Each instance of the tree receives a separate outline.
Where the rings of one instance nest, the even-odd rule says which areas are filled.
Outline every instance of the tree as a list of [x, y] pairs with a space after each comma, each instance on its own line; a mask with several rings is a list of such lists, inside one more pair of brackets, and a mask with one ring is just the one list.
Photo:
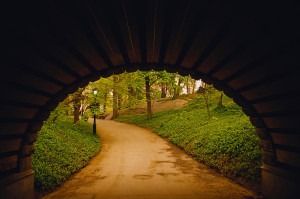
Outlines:
[[218, 106], [217, 104], [218, 108], [222, 108], [223, 106], [222, 100], [223, 98], [223, 92], [220, 92], [220, 97], [218, 102]]
[[181, 83], [182, 83], [184, 79], [185, 78], [179, 75], [177, 73], [175, 77], [176, 77], [177, 84], [174, 88], [174, 92], [173, 99], [177, 99], [179, 97], [182, 90]]
[[158, 82], [159, 79], [161, 79], [162, 75], [160, 72], [150, 71], [146, 72], [139, 72], [140, 75], [144, 77], [145, 83], [145, 89], [147, 108], [147, 117], [148, 119], [152, 118], [152, 109], [151, 88], [152, 85]]
[[123, 94], [124, 96], [123, 101], [124, 99], [123, 105], [124, 107], [129, 108], [137, 104], [139, 100], [144, 99], [144, 94], [143, 96], [144, 90], [144, 76], [143, 76], [138, 72], [135, 72], [131, 73], [126, 73], [126, 76], [124, 73], [124, 80], [122, 83], [122, 90], [124, 90]]
[[[68, 109], [67, 111], [74, 110], [74, 122], [78, 122], [80, 113], [85, 119], [91, 116], [94, 110], [92, 105], [97, 103], [97, 109], [96, 113], [97, 117], [100, 115], [105, 115], [106, 112], [111, 111], [113, 116], [112, 119], [117, 118], [121, 109], [125, 108], [129, 108], [137, 104], [146, 102], [147, 106], [147, 117], [151, 119], [153, 105], [152, 100], [158, 98], [164, 98], [169, 97], [178, 98], [182, 92], [182, 88], [186, 88], [188, 93], [193, 92], [195, 89], [196, 81], [191, 79], [190, 77], [183, 77], [176, 73], [168, 73], [165, 71], [148, 71], [146, 72], [139, 71], [131, 73], [125, 73], [117, 75], [113, 75], [107, 78], [101, 78], [95, 82], [91, 82], [83, 91], [79, 89], [74, 94], [70, 95], [66, 101]], [[97, 88], [98, 92], [97, 96], [93, 95], [91, 91], [95, 88]]]
[[167, 94], [167, 89], [166, 84], [167, 83], [163, 82], [161, 84], [161, 98], [166, 98]]
[[58, 117], [63, 114], [68, 115], [73, 109], [73, 119], [74, 117], [73, 123], [75, 124], [79, 121], [80, 115], [80, 110], [82, 105], [82, 101], [83, 101], [85, 97], [83, 93], [85, 89], [85, 86], [84, 88], [80, 88], [75, 92], [72, 94], [68, 95], [68, 97], [56, 107], [56, 108], [51, 114], [53, 123], [54, 122], [55, 122]]
[[112, 119], [114, 119], [118, 117], [119, 116], [118, 107], [118, 95], [117, 84], [120, 80], [120, 78], [118, 76], [114, 75], [113, 76], [113, 114]]
[[186, 91], [188, 95], [189, 94], [191, 93], [190, 88], [190, 78], [191, 80], [190, 76], [186, 76], [185, 78], [184, 76], [184, 83], [186, 87]]
[[205, 100], [205, 104], [209, 118], [211, 117], [210, 108], [210, 98], [212, 91], [213, 88], [211, 88], [213, 87], [205, 83], [203, 83], [203, 84], [200, 88], [199, 86], [198, 93], [202, 94], [202, 96], [203, 96]]
[[196, 80], [194, 79], [192, 79], [192, 94], [195, 94], [196, 84]]
[[82, 101], [84, 97], [83, 94], [82, 94], [85, 89], [85, 87], [83, 88], [79, 88], [76, 92], [71, 95], [72, 100], [73, 104], [74, 121], [72, 122], [75, 124], [79, 121], [80, 117], [80, 111], [81, 103], [81, 99]]
[[152, 113], [151, 98], [150, 91], [151, 93], [150, 89], [151, 85], [150, 84], [150, 79], [149, 75], [146, 75], [145, 78], [145, 84], [146, 94], [147, 110], [147, 119], [153, 118], [152, 117]]

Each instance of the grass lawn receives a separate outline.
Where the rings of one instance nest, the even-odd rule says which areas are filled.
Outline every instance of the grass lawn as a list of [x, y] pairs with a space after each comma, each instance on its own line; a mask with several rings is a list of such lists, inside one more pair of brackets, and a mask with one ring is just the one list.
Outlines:
[[73, 120], [70, 118], [61, 116], [54, 122], [46, 121], [39, 133], [37, 140], [35, 143], [35, 151], [33, 155], [33, 168], [35, 172], [35, 189], [38, 191], [48, 191], [57, 188], [60, 184], [66, 180], [74, 173], [78, 171], [89, 163], [89, 160], [99, 152], [101, 145], [99, 137], [92, 133], [92, 125], [86, 122], [82, 121], [77, 125], [73, 125]]

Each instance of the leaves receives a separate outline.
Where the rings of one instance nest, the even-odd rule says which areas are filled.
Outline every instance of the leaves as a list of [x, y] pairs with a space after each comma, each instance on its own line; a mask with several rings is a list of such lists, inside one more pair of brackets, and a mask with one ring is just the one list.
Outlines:
[[[94, 82], [92, 82], [88, 85], [83, 93], [85, 96], [84, 103], [90, 105], [95, 103], [102, 107], [100, 112], [96, 112], [96, 115], [104, 114], [107, 112], [111, 112], [114, 108], [118, 108], [118, 110], [135, 107], [133, 106], [146, 102], [146, 98], [145, 77], [149, 77], [150, 92], [150, 96], [151, 100], [161, 98], [170, 97], [177, 98], [180, 94], [185, 93], [190, 94], [194, 92], [198, 86], [196, 81], [191, 79], [189, 76], [183, 77], [176, 73], [168, 73], [165, 71], [146, 71], [139, 71], [128, 73], [127, 72], [117, 75], [113, 75], [110, 77], [105, 78], [101, 78]], [[95, 97], [92, 93], [93, 88], [98, 88], [98, 93]], [[92, 116], [90, 107], [85, 114]], [[113, 99], [113, 93], [114, 89], [116, 91], [115, 102]]]
[[86, 165], [92, 156], [93, 157], [99, 151], [101, 144], [98, 136], [92, 134], [92, 129], [91, 125], [85, 122], [81, 121], [79, 125], [73, 125], [72, 120], [67, 117], [61, 117], [54, 123], [47, 120], [38, 135], [38, 138], [34, 145], [36, 149], [33, 155], [33, 168], [35, 172], [35, 188], [38, 190], [52, 190], [60, 185], [64, 181], [74, 173]]

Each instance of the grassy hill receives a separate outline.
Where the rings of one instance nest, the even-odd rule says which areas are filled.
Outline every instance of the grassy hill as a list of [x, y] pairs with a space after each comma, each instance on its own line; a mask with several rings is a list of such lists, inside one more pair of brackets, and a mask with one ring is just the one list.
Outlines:
[[33, 155], [33, 168], [35, 172], [35, 187], [37, 191], [46, 191], [55, 189], [63, 182], [68, 179], [71, 175], [88, 164], [89, 160], [100, 151], [101, 143], [99, 137], [92, 133], [92, 125], [86, 122], [82, 121], [77, 125], [73, 125], [73, 121], [71, 118], [64, 116], [59, 116], [55, 123], [51, 121], [46, 121], [38, 135], [38, 139], [35, 143], [35, 151]]
[[250, 122], [249, 119], [235, 103], [229, 98], [225, 96], [223, 100], [223, 108], [217, 107], [219, 95], [212, 95], [210, 102], [210, 118], [208, 114], [203, 96], [198, 95], [186, 105], [179, 109], [172, 109], [159, 112], [155, 112], [152, 119], [148, 120], [144, 114], [121, 115], [117, 120], [123, 122], [134, 124], [147, 128], [159, 135], [170, 140], [170, 141], [183, 149], [198, 160], [208, 165], [224, 175], [250, 188], [257, 189], [256, 185], [258, 185], [260, 181], [261, 153], [259, 139], [255, 132], [255, 129]]

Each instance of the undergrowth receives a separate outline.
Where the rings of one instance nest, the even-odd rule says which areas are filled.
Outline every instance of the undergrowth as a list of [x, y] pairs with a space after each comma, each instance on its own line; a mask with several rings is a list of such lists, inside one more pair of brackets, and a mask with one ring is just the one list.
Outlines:
[[35, 143], [35, 151], [33, 155], [33, 168], [35, 172], [35, 189], [38, 191], [48, 191], [56, 188], [78, 170], [87, 165], [92, 156], [97, 154], [101, 146], [101, 144], [98, 136], [92, 133], [92, 127], [89, 123], [82, 121], [77, 125], [73, 125], [73, 120], [70, 118], [60, 116], [55, 122], [47, 121], [44, 124], [38, 135], [37, 141]]
[[197, 159], [218, 171], [224, 175], [233, 179], [245, 185], [258, 183], [260, 181], [261, 151], [258, 137], [255, 132], [255, 129], [250, 122], [249, 119], [235, 103], [227, 97], [224, 96], [223, 107], [217, 108], [217, 96], [212, 97], [210, 109], [211, 114], [209, 118], [206, 108], [204, 100], [201, 95], [189, 102], [187, 106], [177, 110], [170, 110], [154, 113], [153, 119], [147, 119], [145, 115], [127, 115], [121, 116], [116, 120], [123, 122], [134, 124], [147, 128], [151, 130], [162, 137], [169, 138], [171, 142], [182, 148], [189, 154], [193, 156]]

